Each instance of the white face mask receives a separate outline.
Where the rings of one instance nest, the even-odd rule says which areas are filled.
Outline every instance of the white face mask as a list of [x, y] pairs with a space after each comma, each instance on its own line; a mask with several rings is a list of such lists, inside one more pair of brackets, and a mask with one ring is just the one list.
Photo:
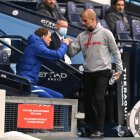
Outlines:
[[67, 33], [67, 28], [63, 27], [61, 27], [58, 32], [60, 35], [61, 36], [65, 36]]

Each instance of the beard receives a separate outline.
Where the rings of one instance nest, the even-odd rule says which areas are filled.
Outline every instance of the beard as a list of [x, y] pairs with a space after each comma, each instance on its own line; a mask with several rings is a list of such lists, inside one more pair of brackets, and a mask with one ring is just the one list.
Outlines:
[[124, 9], [119, 9], [118, 12], [123, 13], [124, 11]]

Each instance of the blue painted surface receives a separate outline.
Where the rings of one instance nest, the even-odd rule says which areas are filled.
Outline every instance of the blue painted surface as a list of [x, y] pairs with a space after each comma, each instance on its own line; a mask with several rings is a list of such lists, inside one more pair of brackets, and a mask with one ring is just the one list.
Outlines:
[[40, 26], [33, 24], [32, 24], [28, 22], [24, 21], [21, 20], [10, 16], [5, 15], [1, 13], [0, 14], [0, 29], [2, 29], [6, 34], [13, 35], [20, 35], [26, 38], [28, 37], [28, 35], [32, 34], [34, 31], [36, 29]]
[[140, 0], [126, 0], [126, 2], [130, 2], [136, 5], [140, 6]]

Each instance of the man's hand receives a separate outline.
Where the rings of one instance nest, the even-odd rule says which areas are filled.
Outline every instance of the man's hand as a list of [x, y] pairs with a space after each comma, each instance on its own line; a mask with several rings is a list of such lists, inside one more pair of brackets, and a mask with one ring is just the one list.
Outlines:
[[113, 74], [113, 78], [114, 76], [117, 81], [120, 77], [121, 73], [120, 72], [116, 72]]
[[68, 45], [70, 44], [72, 40], [69, 38], [64, 38], [63, 41], [65, 43]]

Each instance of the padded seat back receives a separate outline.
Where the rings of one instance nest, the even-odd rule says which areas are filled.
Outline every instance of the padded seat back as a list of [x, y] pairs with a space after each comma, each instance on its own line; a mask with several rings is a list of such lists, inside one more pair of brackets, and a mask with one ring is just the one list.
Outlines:
[[140, 22], [132, 22], [132, 38], [138, 40], [140, 40]]
[[88, 2], [86, 3], [85, 4], [84, 10], [85, 9], [93, 9], [95, 11], [94, 5], [92, 3]]
[[[116, 22], [115, 31], [115, 35], [116, 39], [123, 40], [132, 40], [132, 37], [131, 39], [130, 34], [127, 30], [123, 21], [119, 20], [117, 21]], [[125, 41], [126, 42], [121, 42], [119, 45], [119, 47], [123, 47], [126, 46], [131, 47], [132, 45], [132, 43], [129, 43]]]
[[10, 66], [10, 62], [9, 57], [6, 51], [4, 50], [0, 50], [0, 70], [2, 70], [12, 73], [14, 73]]
[[103, 19], [99, 20], [99, 21], [104, 28], [109, 29], [109, 27], [105, 19]]
[[76, 26], [78, 26], [82, 27], [82, 24], [80, 16], [76, 5], [74, 2], [67, 2], [66, 13], [66, 15], [65, 15], [68, 20], [68, 22]]

